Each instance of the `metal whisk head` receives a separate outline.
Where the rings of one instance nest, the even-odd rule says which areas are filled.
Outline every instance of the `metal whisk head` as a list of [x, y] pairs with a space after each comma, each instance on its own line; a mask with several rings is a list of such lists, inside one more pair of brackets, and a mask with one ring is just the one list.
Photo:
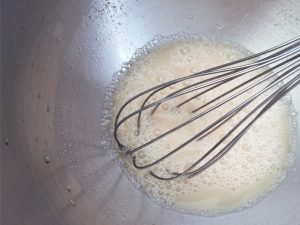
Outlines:
[[[199, 141], [203, 138], [216, 130], [252, 103], [261, 97], [264, 96], [257, 104], [253, 106], [249, 112], [236, 124], [212, 147], [203, 155], [187, 168], [180, 172], [175, 172], [169, 171], [167, 176], [162, 177], [150, 170], [150, 174], [158, 179], [165, 180], [170, 180], [182, 177], [192, 177], [204, 171], [225, 155], [238, 141], [255, 122], [259, 118], [283, 96], [300, 83], [300, 36], [289, 41], [272, 48], [251, 56], [173, 80], [157, 85], [142, 92], [129, 99], [121, 108], [115, 118], [114, 137], [121, 150], [127, 155], [132, 157], [133, 165], [138, 169], [142, 169], [149, 168], [160, 163], [178, 152], [186, 146], [195, 141]], [[206, 103], [197, 107], [192, 110], [192, 117], [180, 123], [171, 129], [155, 137], [136, 147], [131, 149], [121, 142], [119, 138], [118, 130], [123, 123], [136, 116], [137, 135], [139, 134], [142, 122], [142, 114], [147, 110], [151, 111], [150, 115], [155, 114], [158, 109], [163, 103], [182, 96], [188, 95], [189, 96], [174, 107], [177, 109], [203, 95], [213, 91], [221, 86], [226, 86], [230, 82], [246, 75], [254, 71], [258, 72], [256, 74], [218, 95], [213, 97]], [[258, 87], [259, 89], [249, 97], [245, 98], [242, 102], [223, 115], [213, 121], [207, 126], [193, 136], [158, 159], [145, 165], [138, 165], [136, 158], [133, 154], [177, 131], [207, 114], [212, 112], [223, 105], [227, 104], [239, 96]], [[177, 89], [157, 100], [151, 102], [150, 100], [157, 94], [172, 86], [188, 80], [191, 84], [185, 86]], [[125, 115], [121, 115], [126, 107], [141, 97], [143, 100], [140, 108]], [[226, 141], [226, 145], [220, 149], [220, 145]], [[202, 80], [195, 80], [201, 76]], [[265, 92], [270, 94], [265, 96]], [[212, 153], [214, 157], [209, 157]]]

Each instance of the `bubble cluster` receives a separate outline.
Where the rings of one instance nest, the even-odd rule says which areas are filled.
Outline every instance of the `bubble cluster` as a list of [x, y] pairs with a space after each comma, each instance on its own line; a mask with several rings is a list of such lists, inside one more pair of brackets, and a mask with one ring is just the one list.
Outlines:
[[[237, 144], [221, 159], [214, 165], [200, 174], [190, 179], [180, 179], [168, 181], [163, 181], [156, 179], [150, 175], [149, 170], [163, 177], [169, 177], [171, 172], [180, 172], [184, 171], [203, 155], [251, 110], [250, 106], [228, 121], [222, 128], [215, 131], [210, 135], [196, 142], [191, 143], [165, 160], [154, 166], [143, 170], [138, 170], [133, 167], [131, 158], [123, 154], [112, 138], [115, 116], [122, 105], [129, 99], [144, 90], [158, 84], [207, 69], [211, 67], [244, 57], [249, 53], [243, 49], [227, 44], [181, 34], [173, 37], [157, 37], [147, 45], [136, 52], [130, 62], [124, 64], [119, 72], [115, 74], [112, 86], [107, 89], [105, 100], [105, 108], [103, 112], [103, 140], [101, 145], [116, 158], [131, 181], [154, 201], [161, 205], [181, 211], [209, 216], [234, 211], [253, 206], [263, 197], [276, 188], [283, 179], [293, 160], [292, 147], [292, 119], [289, 104], [284, 100], [277, 103], [255, 123]], [[141, 128], [137, 130], [137, 116], [132, 117], [119, 127], [118, 133], [120, 141], [130, 149], [134, 149], [146, 143], [195, 115], [191, 111], [250, 77], [241, 77], [207, 94], [201, 95], [179, 108], [174, 107], [193, 95], [189, 94], [169, 101], [160, 105], [152, 116], [151, 110], [144, 111], [141, 116]], [[196, 121], [138, 151], [133, 154], [136, 158], [137, 165], [145, 166], [154, 162], [174, 149], [238, 104], [239, 104], [262, 87], [260, 85], [234, 100]], [[150, 98], [148, 104], [163, 98], [174, 91], [204, 79], [203, 77], [198, 77], [175, 84], [159, 92]], [[140, 108], [145, 98], [141, 98], [128, 105], [121, 114], [120, 118]], [[225, 140], [218, 149], [223, 148], [230, 140]], [[234, 134], [240, 131], [241, 127]]]

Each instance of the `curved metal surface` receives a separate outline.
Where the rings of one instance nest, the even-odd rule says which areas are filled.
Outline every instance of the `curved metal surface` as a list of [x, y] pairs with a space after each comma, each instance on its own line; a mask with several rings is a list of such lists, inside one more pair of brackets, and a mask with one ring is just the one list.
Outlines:
[[[256, 52], [292, 38], [300, 34], [300, 2], [296, 0], [283, 1], [209, 0], [170, 1], [166, 0], [141, 1], [126, 0], [111, 1], [91, 0], [54, 0], [50, 1], [28, 0], [6, 0], [2, 6], [2, 30], [1, 69], [2, 93], [1, 193], [2, 225], [44, 225], [143, 224], [147, 225], [186, 224], [239, 224], [250, 225], [254, 224], [267, 225], [297, 224], [300, 219], [300, 178], [299, 174], [300, 162], [297, 160], [286, 181], [270, 196], [253, 208], [237, 213], [212, 218], [200, 217], [179, 213], [162, 208], [153, 203], [145, 196], [131, 185], [118, 166], [102, 148], [100, 135], [102, 110], [105, 88], [110, 83], [112, 74], [118, 70], [123, 62], [128, 61], [136, 49], [143, 46], [156, 35], [168, 35], [180, 32], [195, 33], [228, 40], [239, 43], [250, 50]], [[300, 112], [300, 87], [292, 92], [295, 109]]]

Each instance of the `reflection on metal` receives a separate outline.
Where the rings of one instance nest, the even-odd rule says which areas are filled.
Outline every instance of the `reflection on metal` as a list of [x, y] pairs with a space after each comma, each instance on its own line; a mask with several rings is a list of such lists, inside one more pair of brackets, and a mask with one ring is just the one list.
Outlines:
[[[105, 89], [111, 81], [112, 74], [119, 69], [124, 60], [128, 60], [135, 50], [145, 44], [158, 34], [167, 35], [180, 32], [195, 33], [237, 42], [252, 51], [257, 52], [299, 35], [300, 25], [300, 2], [291, 0], [285, 1], [246, 1], [234, 0], [222, 1], [197, 0], [180, 1], [156, 0], [150, 1], [122, 0], [118, 1], [86, 0], [23, 1], [19, 0], [5, 0], [2, 5], [2, 56], [2, 83], [1, 90], [2, 136], [9, 141], [9, 146], [2, 140], [2, 176], [2, 225], [37, 224], [49, 225], [150, 224], [187, 224], [191, 225], [198, 224], [241, 224], [241, 220], [253, 224], [269, 224], [278, 225], [300, 221], [299, 205], [300, 199], [298, 192], [300, 185], [300, 162], [296, 163], [295, 168], [286, 181], [274, 194], [252, 209], [223, 217], [207, 218], [181, 214], [159, 207], [142, 194], [126, 179], [119, 178], [121, 171], [116, 165], [99, 178], [84, 179], [83, 174], [90, 174], [94, 168], [100, 169], [111, 160], [106, 154], [102, 155], [100, 147], [101, 114]], [[108, 197], [112, 190], [114, 197], [106, 200], [106, 207], [99, 207], [96, 196]], [[299, 87], [292, 93], [297, 112], [300, 108]], [[71, 198], [77, 207], [65, 207]], [[48, 165], [42, 160], [46, 155], [52, 160]], [[66, 185], [73, 187], [70, 193], [66, 191]], [[83, 141], [88, 145], [77, 145]], [[81, 193], [79, 198], [72, 196]], [[66, 148], [71, 141], [72, 147]]]

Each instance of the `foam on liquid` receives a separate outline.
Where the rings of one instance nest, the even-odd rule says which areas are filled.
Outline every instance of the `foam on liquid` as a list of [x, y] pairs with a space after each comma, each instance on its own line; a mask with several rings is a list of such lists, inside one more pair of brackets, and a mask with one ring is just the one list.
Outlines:
[[[288, 168], [291, 149], [291, 119], [288, 107], [284, 102], [280, 101], [261, 117], [229, 152], [224, 157], [211, 167], [202, 173], [190, 179], [180, 179], [169, 181], [161, 181], [149, 175], [149, 169], [162, 176], [170, 176], [168, 171], [181, 172], [198, 159], [206, 152], [236, 124], [252, 107], [246, 108], [222, 127], [200, 141], [191, 143], [166, 160], [148, 169], [138, 170], [133, 167], [131, 159], [122, 155], [120, 157], [127, 172], [141, 188], [148, 195], [157, 203], [182, 211], [196, 214], [211, 215], [230, 212], [252, 205], [272, 190], [283, 177]], [[113, 106], [112, 110], [114, 117], [126, 100], [138, 93], [152, 86], [240, 58], [245, 57], [245, 52], [230, 45], [201, 40], [179, 41], [167, 44], [161, 47], [152, 49], [149, 53], [133, 61], [125, 76], [119, 81], [113, 96]], [[245, 77], [229, 83], [213, 91], [199, 97], [178, 109], [173, 108], [193, 93], [162, 104], [152, 117], [149, 110], [142, 114], [142, 125], [139, 135], [136, 131], [136, 117], [134, 117], [119, 128], [119, 136], [122, 143], [131, 148], [136, 147], [172, 128], [195, 115], [191, 111], [238, 83], [249, 78]], [[170, 135], [135, 153], [138, 165], [146, 165], [161, 157], [190, 138], [252, 94], [261, 88], [260, 86], [233, 101], [206, 115]], [[173, 91], [205, 78], [198, 78], [179, 83], [170, 87], [154, 96], [149, 103], [164, 97]], [[122, 115], [132, 112], [140, 107], [144, 98], [129, 105]], [[224, 147], [229, 141], [225, 141], [220, 147]]]

